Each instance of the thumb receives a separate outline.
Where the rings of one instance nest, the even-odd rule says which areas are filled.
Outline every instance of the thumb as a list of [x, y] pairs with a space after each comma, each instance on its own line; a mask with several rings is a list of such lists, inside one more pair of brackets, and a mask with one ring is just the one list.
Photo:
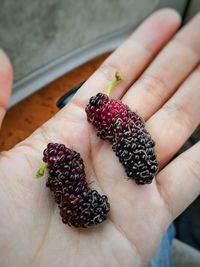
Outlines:
[[0, 48], [0, 128], [7, 108], [9, 99], [11, 92], [12, 85], [13, 79], [13, 72], [11, 63], [6, 54]]

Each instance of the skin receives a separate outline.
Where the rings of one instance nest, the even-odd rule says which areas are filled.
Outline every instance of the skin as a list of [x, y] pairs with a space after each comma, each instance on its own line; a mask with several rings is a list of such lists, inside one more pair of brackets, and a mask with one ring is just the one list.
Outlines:
[[[169, 161], [188, 138], [200, 122], [200, 70], [198, 66], [200, 59], [200, 14], [196, 15], [191, 21], [174, 36], [180, 24], [180, 17], [174, 10], [164, 9], [153, 14], [142, 23], [128, 40], [108, 58], [83, 86], [68, 105], [29, 137], [9, 151], [0, 152], [0, 266], [74, 266], [100, 267], [109, 266], [146, 266], [155, 252], [164, 233], [169, 225], [200, 193], [200, 142], [170, 162]], [[160, 171], [151, 185], [137, 186], [132, 180], [128, 180], [121, 165], [112, 151], [111, 146], [97, 137], [94, 128], [87, 123], [84, 109], [90, 97], [100, 91], [105, 93], [105, 88], [113, 78], [116, 71], [120, 71], [125, 79], [111, 93], [112, 98], [120, 99], [144, 117], [148, 129], [156, 143], [156, 150], [160, 164]], [[75, 229], [62, 224], [57, 207], [45, 185], [45, 179], [38, 180], [34, 179], [35, 174], [42, 162], [42, 153], [48, 142], [60, 142], [81, 153], [85, 163], [88, 181], [92, 181], [91, 187], [108, 196], [111, 205], [111, 209], [108, 220], [101, 225], [88, 229]], [[12, 84], [12, 68], [6, 55], [0, 50], [0, 113], [1, 123], [6, 109]]]

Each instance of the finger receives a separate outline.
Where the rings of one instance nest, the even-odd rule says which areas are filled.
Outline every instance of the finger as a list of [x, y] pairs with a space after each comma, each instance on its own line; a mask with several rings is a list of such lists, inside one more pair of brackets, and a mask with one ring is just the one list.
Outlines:
[[141, 116], [146, 120], [160, 108], [167, 99], [169, 99], [178, 87], [197, 65], [200, 60], [200, 13], [192, 19], [190, 23], [185, 26], [160, 53], [150, 66], [146, 70], [140, 78], [128, 91], [123, 98], [123, 102], [129, 105], [134, 110], [138, 111]]
[[198, 67], [189, 77], [182, 85], [180, 88], [170, 100], [168, 100], [164, 106], [147, 121], [147, 127], [150, 131], [153, 137], [156, 142], [156, 148], [160, 165], [162, 166], [167, 163], [189, 137], [198, 125], [200, 122], [200, 67]]
[[200, 142], [199, 142], [187, 151], [182, 154], [177, 158], [173, 161], [159, 173], [157, 177], [157, 181], [160, 191], [160, 192], [165, 199], [167, 204], [170, 209], [173, 220], [200, 194]]
[[1, 128], [2, 121], [5, 114], [9, 99], [11, 91], [12, 85], [13, 76], [12, 67], [10, 62], [8, 58], [4, 52], [0, 49], [0, 126]]
[[82, 87], [75, 96], [72, 101], [72, 102], [85, 107], [90, 97], [101, 91], [104, 92], [107, 85], [113, 78], [116, 71], [122, 72], [125, 81], [120, 84], [119, 87], [114, 90], [113, 95], [115, 98], [119, 98], [123, 93], [124, 90], [133, 83], [159, 50], [169, 39], [174, 33], [180, 24], [180, 17], [177, 12], [171, 9], [165, 9], [156, 12], [144, 21], [139, 27], [122, 46], [117, 49], [100, 67]]

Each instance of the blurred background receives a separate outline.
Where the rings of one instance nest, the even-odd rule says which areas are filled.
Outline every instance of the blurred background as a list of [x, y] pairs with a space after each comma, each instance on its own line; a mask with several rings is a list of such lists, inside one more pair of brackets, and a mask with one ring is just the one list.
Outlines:
[[138, 1], [134, 0], [88, 0], [84, 1], [62, 0], [47, 0], [43, 1], [37, 0], [20, 0], [16, 1], [12, 0], [1, 0], [0, 17], [0, 45], [10, 56], [14, 66], [15, 79], [14, 90], [10, 104], [12, 106], [22, 99], [51, 81], [77, 66], [98, 55], [116, 48], [133, 30], [142, 20], [155, 10], [164, 7], [171, 7], [177, 9], [184, 19], [184, 23], [200, 9], [200, 0], [142, 0]]
[[[89, 76], [107, 55], [100, 56], [115, 49], [123, 42], [144, 18], [154, 11], [163, 7], [171, 7], [177, 10], [181, 14], [184, 24], [200, 10], [200, 0], [137, 0], [87, 0], [83, 1], [63, 0], [56, 1], [52, 0], [25, 0], [0, 0], [0, 47], [4, 49], [10, 57], [14, 67], [14, 88], [10, 103], [10, 109], [5, 119], [0, 137], [0, 149], [8, 149], [29, 134], [44, 121], [57, 112], [55, 102], [65, 91], [69, 91], [72, 86]], [[200, 266], [200, 199], [197, 199], [176, 221], [177, 239], [174, 243], [173, 248], [175, 266]], [[200, 139], [200, 129], [199, 127], [179, 152], [180, 153]], [[38, 114], [33, 114], [38, 109]], [[58, 91], [55, 97], [55, 90]], [[20, 113], [20, 117], [15, 115]], [[42, 97], [44, 101], [40, 102]]]

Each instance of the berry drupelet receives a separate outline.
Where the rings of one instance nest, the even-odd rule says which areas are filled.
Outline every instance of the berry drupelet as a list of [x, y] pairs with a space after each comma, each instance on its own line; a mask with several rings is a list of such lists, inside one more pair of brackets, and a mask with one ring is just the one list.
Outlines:
[[86, 111], [88, 122], [92, 123], [97, 129], [97, 134], [101, 139], [109, 141], [112, 145], [112, 148], [121, 163], [124, 167], [128, 177], [134, 179], [137, 184], [144, 184], [151, 183], [158, 170], [158, 163], [154, 149], [155, 144], [150, 135], [145, 128], [145, 124], [142, 118], [135, 112], [131, 111], [129, 107], [121, 102], [108, 97], [112, 89], [118, 81], [122, 80], [121, 76], [116, 72], [116, 79], [108, 86], [106, 94], [100, 93], [90, 98], [89, 103], [86, 108]]
[[45, 169], [48, 168], [48, 176], [46, 186], [52, 191], [54, 198], [60, 209], [60, 213], [63, 223], [76, 227], [81, 227], [85, 228], [92, 225], [99, 224], [106, 219], [110, 208], [107, 197], [104, 195], [100, 195], [96, 190], [90, 189], [86, 180], [86, 177], [84, 169], [84, 164], [80, 154], [66, 147], [62, 144], [53, 143], [49, 143], [43, 154], [44, 155], [43, 160], [45, 162], [39, 170], [37, 174], [38, 177], [43, 176]]

